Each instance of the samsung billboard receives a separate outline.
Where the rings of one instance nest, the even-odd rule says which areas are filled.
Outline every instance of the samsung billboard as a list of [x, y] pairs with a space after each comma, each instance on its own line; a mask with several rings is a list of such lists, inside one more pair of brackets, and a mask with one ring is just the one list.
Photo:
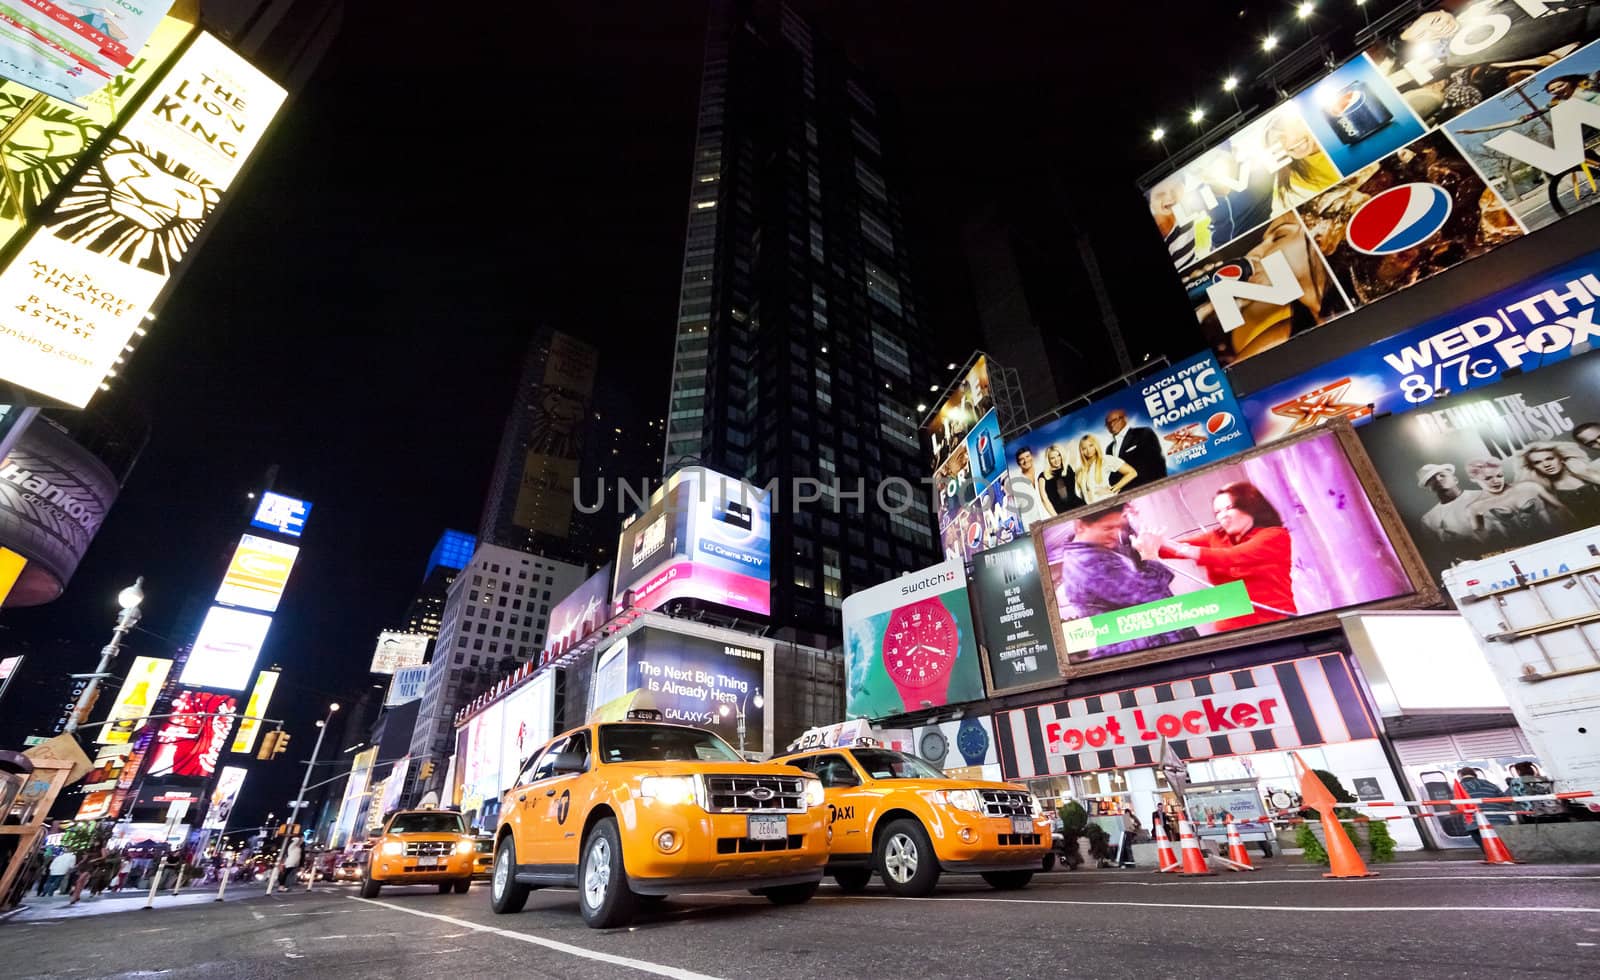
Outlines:
[[1247, 358], [1559, 220], [1598, 201], [1588, 140], [1600, 123], [1595, 78], [1600, 65], [1600, 13], [1592, 3], [1534, 0], [1485, 0], [1473, 4], [1443, 3], [1397, 24], [1363, 52], [1148, 188], [1148, 205], [1214, 351], [1225, 366]]

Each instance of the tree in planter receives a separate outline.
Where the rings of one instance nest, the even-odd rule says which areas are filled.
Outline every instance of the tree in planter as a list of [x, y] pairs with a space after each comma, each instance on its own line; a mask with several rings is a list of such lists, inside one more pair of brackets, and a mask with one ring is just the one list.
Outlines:
[[1296, 830], [1296, 846], [1302, 849], [1304, 859], [1309, 863], [1329, 865], [1329, 858], [1325, 849], [1309, 823], [1301, 823]]
[[1113, 858], [1110, 836], [1102, 827], [1095, 823], [1088, 823], [1085, 830], [1089, 843], [1089, 856], [1095, 860], [1097, 867], [1107, 865]]
[[1082, 805], [1075, 801], [1069, 801], [1058, 809], [1062, 822], [1062, 851], [1060, 858], [1068, 870], [1074, 870], [1082, 864], [1082, 855], [1080, 847], [1080, 840], [1088, 823], [1087, 814]]
[[1368, 824], [1367, 842], [1372, 860], [1376, 863], [1393, 861], [1396, 843], [1384, 821], [1374, 820]]
[[[1311, 822], [1321, 820], [1321, 814], [1315, 808], [1303, 808], [1299, 815], [1307, 821], [1299, 826], [1296, 832], [1296, 846], [1302, 848], [1306, 862], [1327, 865], [1331, 862], [1324, 845], [1318, 838]], [[1326, 770], [1312, 770], [1337, 803], [1357, 803], [1357, 798], [1346, 789], [1335, 775]], [[1344, 807], [1336, 807], [1332, 816], [1336, 820], [1350, 820], [1358, 815], [1354, 811]]]

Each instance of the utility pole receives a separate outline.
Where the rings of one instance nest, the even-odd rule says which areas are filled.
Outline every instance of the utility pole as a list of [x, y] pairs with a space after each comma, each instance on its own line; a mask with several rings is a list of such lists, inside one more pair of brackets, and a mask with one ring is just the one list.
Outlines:
[[[335, 702], [330, 704], [328, 713], [324, 720], [318, 723], [319, 733], [313, 748], [311, 759], [306, 765], [305, 773], [293, 811], [288, 817], [288, 828], [292, 831], [305, 804], [305, 797], [323, 740], [334, 713], [339, 710], [339, 704]], [[278, 850], [268, 882], [266, 892], [269, 896], [273, 894], [282, 870], [290, 835], [286, 833], [283, 843]]]

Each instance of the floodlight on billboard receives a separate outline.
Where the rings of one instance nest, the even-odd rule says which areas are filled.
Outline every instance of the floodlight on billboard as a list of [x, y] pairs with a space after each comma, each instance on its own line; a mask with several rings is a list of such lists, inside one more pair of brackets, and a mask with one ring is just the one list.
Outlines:
[[0, 378], [76, 408], [84, 407], [122, 356], [126, 345], [188, 252], [284, 100], [286, 92], [211, 35], [201, 31], [104, 146], [0, 274]]
[[385, 630], [380, 633], [369, 671], [378, 674], [394, 674], [397, 670], [422, 664], [426, 654], [430, 637], [425, 634]]
[[287, 536], [298, 537], [302, 535], [312, 506], [310, 502], [267, 491], [262, 493], [260, 501], [251, 521], [251, 526], [273, 531]]
[[251, 673], [271, 624], [269, 616], [221, 607], [212, 607], [204, 621], [179, 680], [184, 685], [236, 691], [242, 691], [249, 682]]
[[215, 598], [217, 602], [269, 612], [277, 609], [299, 550], [296, 546], [245, 533], [241, 538]]
[[763, 615], [770, 612], [771, 543], [771, 498], [766, 493], [733, 477], [697, 466], [675, 471], [644, 514], [623, 530], [619, 544], [614, 595], [618, 600], [631, 590], [635, 607], [648, 610], [679, 598], [696, 598]]
[[263, 670], [259, 673], [247, 703], [244, 714], [231, 746], [231, 752], [247, 754], [254, 751], [256, 740], [264, 713], [268, 707], [277, 682], [279, 678], [279, 672]]
[[133, 662], [107, 718], [107, 724], [100, 728], [96, 741], [105, 744], [121, 744], [129, 742], [132, 735], [144, 727], [145, 721], [163, 686], [173, 664], [173, 660], [139, 656]]

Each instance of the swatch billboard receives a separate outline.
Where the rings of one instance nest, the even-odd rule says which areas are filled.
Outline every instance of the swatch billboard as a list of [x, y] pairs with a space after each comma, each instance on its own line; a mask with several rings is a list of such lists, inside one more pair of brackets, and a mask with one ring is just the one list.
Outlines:
[[846, 675], [847, 717], [877, 719], [981, 699], [984, 695], [965, 569], [961, 561], [949, 560], [845, 597], [842, 606]]
[[1600, 18], [1591, 3], [1488, 0], [1476, 3], [1447, 2], [1402, 23], [1360, 54], [1150, 188], [1149, 207], [1215, 353], [1225, 365], [1247, 358], [1566, 216], [1600, 198], [1590, 177], [1594, 157], [1585, 147], [1600, 117], [1594, 94]]
[[1426, 588], [1421, 567], [1369, 470], [1350, 429], [1342, 426], [1297, 437], [1047, 523], [1033, 530], [1039, 558], [1048, 568], [1048, 599], [1069, 676], [1123, 668], [1247, 642], [1241, 632], [1264, 640], [1328, 627], [1337, 609], [1409, 599]]
[[1590, 352], [1531, 373], [1501, 381], [1465, 397], [1454, 397], [1364, 427], [1360, 437], [1394, 499], [1397, 510], [1434, 575], [1455, 564], [1485, 558], [1600, 524], [1600, 354]]
[[1431, 403], [1436, 397], [1453, 396], [1497, 382], [1508, 371], [1530, 371], [1592, 348], [1600, 335], [1595, 313], [1600, 305], [1600, 250], [1345, 356], [1327, 362], [1315, 370], [1240, 397], [1243, 413], [1258, 444], [1308, 429], [1335, 417], [1360, 425], [1375, 416], [1401, 413]]
[[763, 615], [770, 613], [771, 539], [771, 496], [739, 480], [701, 467], [688, 467], [675, 472], [658, 492], [650, 508], [623, 529], [619, 543], [613, 595], [618, 602], [631, 590], [635, 607], [649, 611], [678, 598], [696, 598]]

